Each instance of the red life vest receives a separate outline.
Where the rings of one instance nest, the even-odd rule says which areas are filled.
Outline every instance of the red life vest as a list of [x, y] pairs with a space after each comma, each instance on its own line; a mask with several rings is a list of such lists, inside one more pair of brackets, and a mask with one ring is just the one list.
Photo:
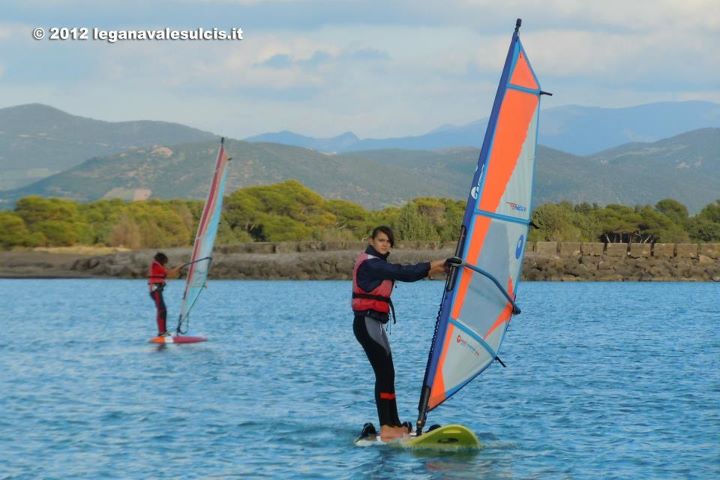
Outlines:
[[166, 283], [167, 272], [166, 268], [157, 261], [153, 260], [149, 270], [148, 283], [150, 286], [158, 284], [163, 285]]
[[357, 259], [353, 271], [353, 284], [352, 311], [360, 311], [373, 310], [385, 314], [389, 313], [391, 308], [391, 301], [390, 297], [392, 293], [394, 282], [391, 280], [383, 280], [380, 285], [371, 291], [366, 291], [359, 287], [357, 279], [357, 273], [359, 268], [362, 263], [370, 259], [378, 257], [362, 252]]

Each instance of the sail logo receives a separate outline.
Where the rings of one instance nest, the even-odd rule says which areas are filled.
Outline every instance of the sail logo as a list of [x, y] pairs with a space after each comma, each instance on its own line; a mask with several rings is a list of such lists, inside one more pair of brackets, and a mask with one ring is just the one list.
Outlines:
[[[485, 171], [485, 164], [483, 163], [480, 167], [480, 172], [478, 176], [478, 180], [476, 185], [472, 187], [470, 194], [473, 199], [477, 200], [480, 192], [480, 187], [482, 184]], [[476, 172], [478, 168], [476, 165]]]
[[523, 251], [524, 241], [524, 235], [521, 235], [518, 240], [517, 245], [516, 243], [515, 258], [519, 259]]
[[506, 202], [506, 203], [511, 209], [520, 212], [524, 212], [528, 210], [525, 206], [512, 202]]
[[476, 357], [480, 357], [480, 352], [459, 334], [458, 334], [456, 338], [456, 342], [466, 348], [470, 350]]

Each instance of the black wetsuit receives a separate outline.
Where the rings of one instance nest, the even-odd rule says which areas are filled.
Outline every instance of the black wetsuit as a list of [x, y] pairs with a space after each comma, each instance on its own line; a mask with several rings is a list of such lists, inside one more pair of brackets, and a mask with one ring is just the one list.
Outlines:
[[[395, 374], [390, 345], [384, 327], [388, 320], [388, 314], [371, 310], [365, 311], [355, 311], [353, 330], [356, 338], [363, 348], [370, 362], [376, 376], [375, 389], [375, 397], [380, 425], [401, 426], [397, 410], [394, 384]], [[389, 254], [382, 255], [369, 245], [365, 252], [378, 258], [368, 259], [359, 266], [357, 273], [357, 285], [365, 291], [370, 292], [376, 288], [385, 280], [413, 282], [426, 277], [430, 269], [430, 263], [426, 262], [413, 265], [402, 265], [388, 263], [386, 259]]]

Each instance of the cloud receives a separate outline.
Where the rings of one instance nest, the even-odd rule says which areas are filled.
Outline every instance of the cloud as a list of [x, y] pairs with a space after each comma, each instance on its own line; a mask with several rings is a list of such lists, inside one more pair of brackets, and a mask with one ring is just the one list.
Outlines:
[[274, 68], [285, 68], [293, 66], [293, 60], [289, 55], [285, 54], [277, 54], [266, 60], [259, 65]]
[[315, 68], [329, 63], [334, 60], [334, 56], [330, 53], [325, 51], [317, 51], [308, 59], [299, 61], [298, 64], [304, 67]]
[[362, 48], [355, 50], [350, 50], [343, 52], [342, 57], [347, 60], [368, 61], [383, 61], [391, 59], [388, 53], [378, 49], [372, 48]]
[[[239, 136], [286, 128], [326, 137], [350, 129], [363, 136], [416, 134], [446, 123], [462, 124], [487, 116], [518, 12], [523, 16], [522, 39], [544, 88], [556, 94], [543, 104], [550, 106], [569, 104], [621, 106], [661, 100], [720, 99], [720, 65], [711, 48], [720, 43], [720, 1], [608, 0], [599, 3], [577, 0], [503, 0], [448, 0], [444, 2], [397, 0], [245, 0], [167, 1], [127, 0], [122, 7], [110, 2], [30, 0], [3, 4], [6, 23], [0, 24], [0, 53], [3, 67], [0, 106], [35, 101], [67, 105], [96, 118], [158, 118], [159, 112], [167, 112], [167, 120], [183, 120], [205, 129], [218, 125], [234, 130], [228, 134]], [[34, 25], [97, 26], [105, 28], [243, 28], [246, 38], [240, 42], [65, 42], [33, 41], [29, 34]], [[218, 111], [229, 119], [224, 123], [217, 119]]]
[[331, 64], [343, 62], [371, 62], [388, 60], [390, 57], [387, 53], [373, 48], [366, 48], [354, 49], [350, 48], [337, 50], [337, 48], [327, 47], [329, 50], [315, 50], [309, 57], [300, 55], [294, 56], [288, 53], [278, 53], [269, 58], [258, 63], [257, 66], [275, 68], [281, 69], [286, 68], [300, 67], [312, 69]]
[[14, 25], [0, 24], [0, 41], [6, 41], [19, 31], [23, 31], [22, 26]]
[[5, 18], [31, 19], [41, 24], [60, 23], [67, 25], [83, 22], [120, 26], [136, 24], [138, 19], [168, 26], [203, 26], [208, 23], [225, 24], [240, 22], [250, 30], [260, 31], [275, 30], [309, 31], [332, 25], [369, 26], [375, 25], [421, 27], [441, 27], [466, 28], [498, 33], [511, 28], [515, 16], [522, 16], [530, 28], [540, 25], [585, 30], [651, 31], [670, 26], [685, 29], [698, 29], [708, 32], [720, 29], [720, 3], [714, 0], [605, 0], [601, 2], [582, 0], [546, 0], [542, 2], [530, 0], [446, 0], [442, 2], [409, 0], [207, 0], [200, 2], [193, 0], [125, 0], [120, 8], [117, 3], [88, 0], [27, 0], [23, 2], [7, 2], [3, 4]]

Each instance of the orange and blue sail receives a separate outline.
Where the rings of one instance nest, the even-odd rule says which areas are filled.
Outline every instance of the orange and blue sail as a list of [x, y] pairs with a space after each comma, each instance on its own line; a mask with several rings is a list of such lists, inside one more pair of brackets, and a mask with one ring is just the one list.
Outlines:
[[422, 429], [428, 412], [444, 402], [494, 362], [513, 314], [520, 313], [515, 301], [530, 221], [531, 201], [540, 100], [543, 93], [519, 37], [520, 20], [518, 20], [510, 45], [468, 197], [454, 265], [446, 283], [427, 364], [419, 407], [418, 427]]
[[224, 190], [227, 178], [227, 165], [230, 159], [224, 149], [224, 139], [221, 139], [210, 189], [202, 213], [195, 238], [185, 286], [177, 330], [178, 334], [186, 333], [189, 325], [189, 315], [206, 284], [209, 271], [212, 261], [212, 254], [221, 216]]

